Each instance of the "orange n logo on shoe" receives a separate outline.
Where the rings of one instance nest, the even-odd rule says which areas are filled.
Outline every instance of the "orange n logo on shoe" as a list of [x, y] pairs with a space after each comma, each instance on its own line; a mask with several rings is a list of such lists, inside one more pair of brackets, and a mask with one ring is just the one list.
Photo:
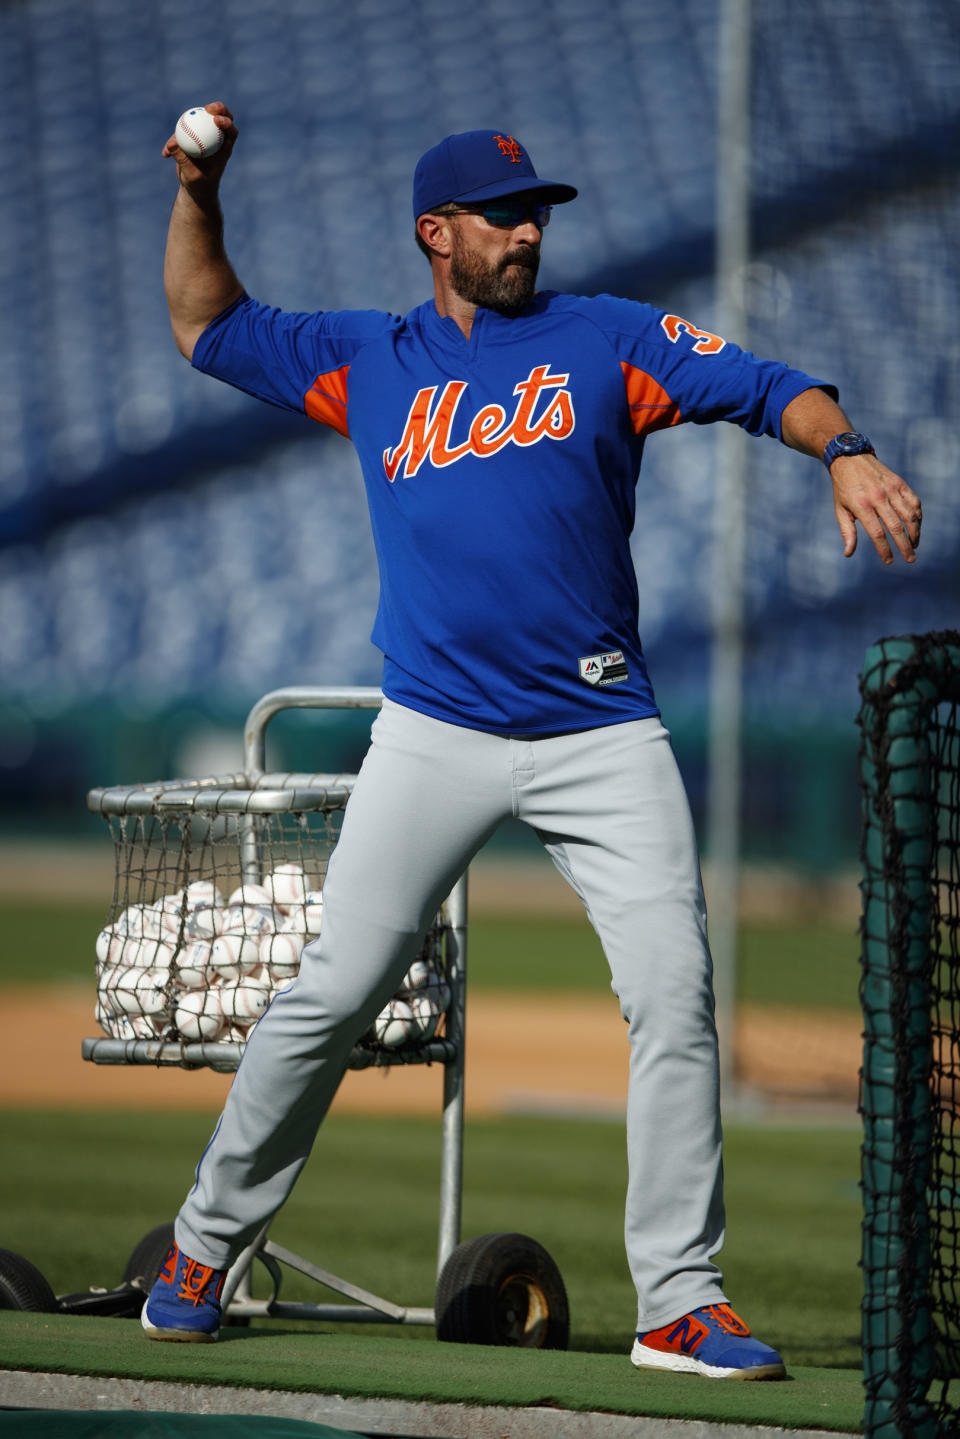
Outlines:
[[[693, 1353], [709, 1334], [708, 1327], [689, 1313], [681, 1319], [671, 1328], [662, 1332], [664, 1336], [664, 1348], [678, 1349], [684, 1353]], [[645, 1342], [649, 1343], [651, 1335]]]
[[166, 1257], [159, 1273], [159, 1277], [169, 1284], [173, 1284], [178, 1260], [178, 1249], [175, 1242], [171, 1247]]

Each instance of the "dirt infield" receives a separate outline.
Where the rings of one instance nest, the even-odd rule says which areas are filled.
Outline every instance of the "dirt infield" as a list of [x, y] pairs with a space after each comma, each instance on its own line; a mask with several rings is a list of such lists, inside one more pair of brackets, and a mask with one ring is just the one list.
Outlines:
[[[480, 993], [468, 999], [465, 1103], [469, 1114], [480, 1116], [534, 1111], [601, 1116], [622, 1113], [625, 1104], [627, 1049], [625, 1030], [615, 999], [602, 996], [493, 995]], [[5, 990], [0, 1001], [0, 1107], [31, 1107], [219, 1110], [231, 1078], [208, 1071], [98, 1066], [81, 1060], [81, 1039], [97, 1033], [91, 993], [83, 988]], [[859, 1018], [854, 1014], [742, 1006], [738, 1014], [735, 1036], [737, 1077], [762, 1100], [854, 1105], [861, 1051]], [[438, 1114], [443, 1090], [441, 1066], [349, 1072], [335, 1102], [339, 1112]]]

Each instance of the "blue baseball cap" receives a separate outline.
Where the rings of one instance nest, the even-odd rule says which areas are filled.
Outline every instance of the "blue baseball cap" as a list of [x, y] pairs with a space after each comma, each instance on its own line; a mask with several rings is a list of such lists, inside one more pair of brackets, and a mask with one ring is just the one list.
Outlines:
[[478, 130], [448, 136], [421, 157], [415, 171], [413, 190], [413, 207], [415, 219], [443, 204], [455, 201], [471, 203], [524, 192], [537, 192], [545, 203], [556, 204], [568, 202], [577, 196], [577, 189], [567, 184], [545, 180], [538, 177], [528, 153], [516, 139], [504, 131]]

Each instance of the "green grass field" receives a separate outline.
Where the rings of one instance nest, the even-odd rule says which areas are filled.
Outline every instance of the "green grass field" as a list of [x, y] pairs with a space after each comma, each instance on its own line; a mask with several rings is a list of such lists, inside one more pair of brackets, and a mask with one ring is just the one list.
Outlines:
[[[731, 1128], [726, 1149], [728, 1237], [722, 1260], [729, 1292], [755, 1331], [801, 1365], [855, 1367], [859, 1362], [859, 1251], [858, 1136], [852, 1128]], [[129, 1254], [144, 1233], [175, 1214], [212, 1126], [212, 1116], [7, 1112], [1, 1118], [5, 1158], [0, 1179], [1, 1245], [24, 1255], [40, 1268], [58, 1294], [119, 1283]], [[623, 1253], [622, 1220], [625, 1162], [621, 1124], [519, 1118], [467, 1125], [463, 1197], [463, 1236], [512, 1229], [529, 1234], [546, 1246], [561, 1269], [569, 1292], [574, 1349], [621, 1353], [630, 1336], [635, 1303]], [[274, 1231], [277, 1241], [324, 1267], [403, 1305], [432, 1305], [439, 1193], [440, 1126], [433, 1121], [340, 1117], [333, 1111], [312, 1157]], [[332, 1296], [291, 1273], [283, 1297], [328, 1301]]]
[[[753, 1003], [857, 1010], [859, 940], [854, 927], [813, 919], [806, 921], [753, 921], [743, 924], [737, 988], [741, 1000]], [[609, 975], [598, 941], [586, 920], [483, 916], [470, 920], [468, 966], [471, 987], [487, 990], [538, 990], [544, 992], [601, 992], [609, 990]], [[0, 930], [5, 940], [0, 957], [0, 984], [73, 982], [92, 985], [95, 939], [106, 914], [107, 899], [88, 904], [51, 904], [39, 910], [35, 901], [0, 900]]]
[[[859, 1134], [854, 1127], [730, 1125], [726, 1137], [727, 1242], [720, 1258], [732, 1300], [759, 1336], [781, 1348], [790, 1366], [823, 1370], [852, 1385], [860, 1363], [860, 1253]], [[64, 1113], [10, 1110], [0, 1113], [4, 1160], [0, 1170], [0, 1246], [22, 1253], [40, 1268], [58, 1294], [119, 1283], [127, 1258], [144, 1233], [175, 1215], [216, 1116], [189, 1114]], [[462, 1231], [465, 1238], [495, 1230], [520, 1230], [543, 1243], [561, 1268], [570, 1298], [573, 1355], [619, 1364], [629, 1346], [636, 1304], [623, 1252], [624, 1138], [620, 1122], [520, 1117], [469, 1122], [466, 1133]], [[433, 1305], [441, 1136], [437, 1120], [339, 1116], [334, 1108], [304, 1173], [272, 1232], [278, 1243], [402, 1305]], [[744, 925], [739, 973], [739, 996], [748, 1003], [857, 1010], [858, 940], [851, 929], [822, 922]], [[586, 921], [483, 917], [470, 919], [470, 988], [489, 991], [606, 992], [610, 986], [602, 953]], [[89, 903], [38, 907], [35, 901], [0, 902], [0, 987], [33, 982], [93, 986], [93, 944], [107, 906], [98, 895]], [[387, 1350], [402, 1357], [411, 1341], [433, 1340], [432, 1329], [313, 1324], [308, 1331], [363, 1338], [354, 1358]], [[831, 1422], [829, 1395], [791, 1421], [775, 1403], [751, 1422]], [[288, 1271], [282, 1298], [327, 1301], [336, 1297]], [[856, 1385], [845, 1398], [846, 1428], [855, 1427], [859, 1394]], [[94, 1325], [124, 1322], [75, 1320], [69, 1334], [94, 1336]], [[660, 1411], [673, 1412], [669, 1392]]]

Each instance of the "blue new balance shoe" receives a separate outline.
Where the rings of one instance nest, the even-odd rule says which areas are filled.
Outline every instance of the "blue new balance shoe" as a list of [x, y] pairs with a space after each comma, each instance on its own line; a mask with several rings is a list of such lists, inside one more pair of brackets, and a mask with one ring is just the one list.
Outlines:
[[141, 1312], [141, 1324], [147, 1336], [153, 1339], [181, 1342], [212, 1342], [218, 1338], [221, 1315], [220, 1297], [227, 1271], [210, 1268], [184, 1255], [174, 1242]]
[[786, 1370], [781, 1356], [770, 1347], [751, 1337], [749, 1328], [725, 1302], [696, 1310], [659, 1329], [638, 1335], [630, 1356], [635, 1367], [698, 1374], [708, 1378], [753, 1380], [786, 1378]]

